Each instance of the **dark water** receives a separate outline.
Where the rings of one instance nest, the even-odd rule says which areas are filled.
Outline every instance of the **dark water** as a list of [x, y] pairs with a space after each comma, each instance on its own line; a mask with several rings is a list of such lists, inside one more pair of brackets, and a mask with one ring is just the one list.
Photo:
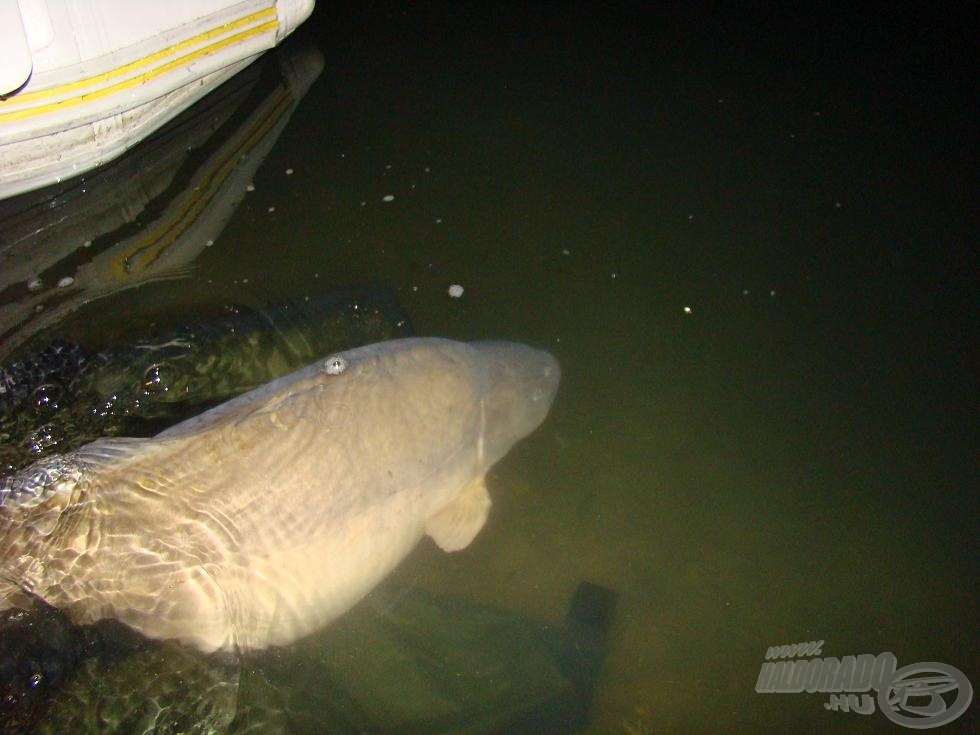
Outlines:
[[[976, 582], [977, 554], [976, 279], [976, 153], [965, 26], [953, 18], [848, 15], [727, 17], [638, 7], [427, 5], [372, 4], [353, 10], [324, 3], [282, 51], [319, 48], [325, 66], [250, 179], [254, 184], [212, 239], [184, 260], [178, 276], [110, 287], [96, 301], [72, 303], [30, 338], [22, 327], [65, 302], [52, 296], [40, 313], [22, 278], [0, 291], [1, 307], [26, 307], [3, 323], [6, 360], [55, 331], [100, 344], [231, 303], [259, 305], [362, 282], [392, 287], [419, 334], [518, 340], [549, 348], [563, 365], [563, 384], [550, 420], [490, 474], [495, 505], [487, 527], [469, 550], [449, 557], [424, 542], [395, 575], [416, 587], [547, 621], [559, 620], [583, 579], [617, 591], [616, 613], [591, 715], [593, 733], [898, 731], [883, 713], [828, 712], [828, 693], [756, 693], [755, 686], [769, 646], [823, 640], [822, 657], [894, 652], [899, 667], [918, 662], [948, 663], [979, 685]], [[47, 284], [94, 258], [77, 251], [44, 267]], [[91, 248], [103, 252], [153, 218], [98, 235]], [[202, 144], [169, 186], [192, 186], [194, 167], [212, 153]], [[941, 732], [975, 732], [977, 704]], [[11, 243], [9, 214], [0, 231]]]

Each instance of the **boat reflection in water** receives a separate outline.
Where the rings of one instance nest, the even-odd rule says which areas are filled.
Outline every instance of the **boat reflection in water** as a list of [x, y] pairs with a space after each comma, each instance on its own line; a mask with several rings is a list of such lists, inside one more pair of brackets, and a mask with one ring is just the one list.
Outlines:
[[126, 155], [91, 176], [0, 202], [0, 361], [6, 361], [31, 338], [92, 301], [155, 281], [186, 276], [198, 255], [217, 238], [241, 202], [256, 171], [277, 140], [295, 108], [324, 67], [321, 53], [313, 48], [293, 52], [278, 49], [228, 81]]

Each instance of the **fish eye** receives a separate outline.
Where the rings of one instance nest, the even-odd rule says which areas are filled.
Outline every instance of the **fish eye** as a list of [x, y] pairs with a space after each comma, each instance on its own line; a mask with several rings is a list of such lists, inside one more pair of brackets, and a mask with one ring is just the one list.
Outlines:
[[325, 361], [324, 368], [325, 372], [330, 375], [338, 375], [344, 372], [347, 367], [347, 363], [346, 359], [340, 356], [331, 356]]

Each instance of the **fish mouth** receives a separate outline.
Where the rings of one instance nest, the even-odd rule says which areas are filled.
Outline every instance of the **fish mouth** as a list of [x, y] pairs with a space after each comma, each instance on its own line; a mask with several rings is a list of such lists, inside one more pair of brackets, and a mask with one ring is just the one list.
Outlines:
[[541, 350], [535, 350], [535, 366], [531, 368], [532, 375], [536, 375], [536, 379], [532, 378], [533, 386], [530, 393], [531, 402], [543, 405], [545, 411], [549, 410], [556, 396], [561, 376], [561, 370], [556, 358], [548, 352]]

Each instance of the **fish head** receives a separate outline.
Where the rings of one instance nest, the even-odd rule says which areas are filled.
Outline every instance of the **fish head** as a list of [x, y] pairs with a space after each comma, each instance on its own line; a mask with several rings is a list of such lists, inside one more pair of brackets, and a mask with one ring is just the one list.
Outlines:
[[470, 342], [483, 366], [486, 383], [482, 393], [481, 408], [483, 421], [482, 450], [487, 467], [505, 455], [513, 444], [533, 432], [545, 419], [555, 398], [560, 380], [561, 371], [557, 360], [548, 352], [517, 343], [497, 341]]

